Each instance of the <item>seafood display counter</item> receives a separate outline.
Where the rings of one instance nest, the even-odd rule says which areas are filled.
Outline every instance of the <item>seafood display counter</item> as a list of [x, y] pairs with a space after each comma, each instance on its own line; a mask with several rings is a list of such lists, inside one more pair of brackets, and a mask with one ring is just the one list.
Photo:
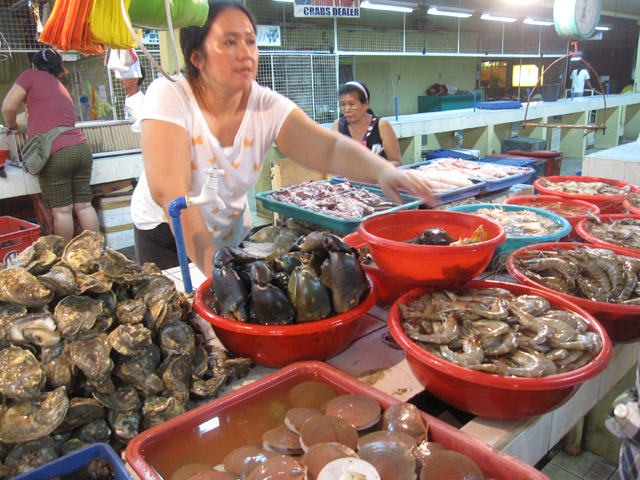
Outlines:
[[635, 185], [640, 185], [640, 143], [635, 141], [624, 144], [596, 152], [583, 157], [582, 166], [582, 175], [598, 177], [606, 177], [631, 183]]
[[[636, 363], [640, 349], [640, 343], [614, 345], [611, 362], [604, 372], [584, 383], [569, 401], [555, 410], [540, 416], [515, 420], [502, 420], [479, 417], [473, 417], [461, 426], [460, 430], [526, 463], [534, 465], [588, 412], [593, 408]], [[418, 396], [423, 397], [426, 391], [414, 376], [405, 358], [404, 352], [391, 339], [387, 324], [388, 309], [375, 306], [364, 318], [356, 339], [347, 350], [327, 360], [328, 364], [402, 401], [410, 401]], [[234, 390], [276, 371], [272, 368], [258, 366], [253, 369], [247, 377], [226, 387], [227, 391]], [[175, 268], [163, 272], [180, 288], [182, 284], [180, 268]], [[195, 287], [205, 281], [205, 277], [195, 266], [191, 266], [192, 281]], [[427, 414], [438, 415], [425, 409]]]

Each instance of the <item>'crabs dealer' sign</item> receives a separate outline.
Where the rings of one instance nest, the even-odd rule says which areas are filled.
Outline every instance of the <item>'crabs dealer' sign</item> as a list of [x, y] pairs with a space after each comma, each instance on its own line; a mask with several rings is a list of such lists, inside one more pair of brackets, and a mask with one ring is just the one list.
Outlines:
[[359, 4], [359, 0], [295, 0], [294, 7], [294, 17], [360, 17]]

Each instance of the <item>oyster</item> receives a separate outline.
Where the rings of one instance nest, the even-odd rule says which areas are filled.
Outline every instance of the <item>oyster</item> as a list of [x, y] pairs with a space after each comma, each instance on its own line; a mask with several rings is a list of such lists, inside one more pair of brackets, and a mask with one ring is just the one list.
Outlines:
[[70, 358], [69, 349], [63, 342], [52, 346], [42, 348], [41, 361], [48, 383], [54, 388], [62, 386], [67, 387], [68, 391], [71, 391], [75, 378], [76, 370]]
[[69, 407], [63, 422], [56, 431], [55, 433], [68, 432], [81, 426], [105, 417], [105, 411], [102, 405], [96, 400], [92, 398], [74, 397], [69, 402]]
[[45, 272], [55, 263], [59, 260], [61, 254], [64, 248], [64, 238], [57, 236], [51, 235], [49, 236], [41, 237], [19, 254], [17, 260], [17, 266], [23, 267], [31, 273], [35, 275]]
[[132, 324], [141, 323], [147, 310], [145, 303], [140, 299], [127, 299], [117, 304], [116, 311], [117, 320], [122, 324]]
[[45, 437], [32, 441], [16, 445], [6, 458], [6, 466], [9, 471], [11, 477], [15, 476], [33, 469], [38, 466], [45, 464], [53, 460], [57, 457], [55, 450], [54, 440], [49, 437]]
[[192, 376], [189, 392], [195, 396], [198, 397], [204, 398], [213, 396], [225, 383], [227, 379], [227, 376], [223, 374], [219, 374], [207, 379]]
[[147, 277], [143, 271], [142, 267], [122, 254], [106, 246], [104, 255], [96, 259], [96, 263], [101, 271], [108, 279], [122, 283], [130, 283], [142, 281]]
[[24, 306], [28, 308], [40, 308], [46, 306], [53, 298], [53, 293], [39, 282], [36, 277], [23, 268], [8, 268], [0, 271], [0, 301]]
[[7, 443], [19, 443], [32, 441], [46, 436], [53, 432], [64, 420], [69, 405], [69, 401], [64, 386], [45, 394], [39, 402], [24, 401], [15, 403], [10, 407], [0, 407], [0, 441]]
[[145, 401], [142, 408], [143, 422], [143, 428], [149, 428], [184, 413], [184, 407], [173, 397], [154, 397]]
[[[164, 386], [161, 378], [155, 372], [160, 357], [159, 348], [154, 343], [140, 355], [128, 356], [122, 359], [115, 367], [114, 374], [123, 381], [131, 385], [135, 388], [145, 397], [159, 394], [163, 390]], [[157, 351], [157, 357], [154, 355]]]
[[124, 443], [127, 443], [135, 437], [139, 433], [141, 417], [139, 410], [123, 411], [112, 410], [108, 412], [107, 419], [109, 425], [113, 432], [116, 439]]
[[101, 442], [108, 443], [112, 433], [106, 421], [101, 418], [88, 423], [79, 428], [76, 433], [77, 438], [87, 443], [99, 443]]
[[191, 378], [192, 367], [189, 357], [185, 356], [170, 356], [165, 359], [158, 370], [158, 374], [161, 376], [164, 387], [164, 393], [168, 396], [175, 397], [182, 405], [186, 402], [189, 396], [189, 386]]
[[60, 263], [55, 265], [46, 273], [38, 276], [39, 282], [59, 297], [76, 294], [79, 289], [73, 273], [68, 267]]
[[45, 384], [46, 376], [40, 364], [34, 355], [28, 350], [15, 346], [11, 346], [0, 351], [0, 393], [4, 396], [16, 400], [28, 400], [37, 398]]
[[60, 301], [56, 306], [54, 312], [54, 317], [62, 336], [68, 339], [75, 339], [89, 332], [93, 327], [97, 318], [103, 311], [102, 303], [98, 300], [85, 296], [67, 296]]
[[26, 315], [27, 311], [26, 307], [12, 304], [8, 304], [0, 307], [0, 348], [8, 347], [11, 344], [10, 331], [14, 319]]
[[93, 334], [71, 342], [70, 355], [72, 361], [85, 375], [89, 383], [98, 391], [102, 393], [114, 393], [115, 387], [109, 378], [114, 366], [113, 362], [110, 357], [110, 351], [108, 335], [102, 333], [100, 334]]
[[168, 324], [160, 331], [159, 342], [163, 356], [188, 355], [192, 355], [195, 348], [195, 341], [192, 328], [187, 323], [180, 321], [173, 321]]
[[89, 274], [93, 272], [95, 268], [96, 261], [102, 254], [104, 246], [104, 237], [99, 233], [88, 230], [86, 230], [79, 235], [71, 240], [66, 246], [63, 252], [62, 260], [69, 264], [74, 271], [82, 273]]
[[123, 385], [118, 387], [114, 393], [110, 394], [103, 394], [98, 392], [94, 392], [94, 397], [103, 405], [108, 408], [113, 410], [124, 411], [135, 410], [140, 408], [142, 404], [136, 390], [130, 385]]
[[10, 330], [10, 336], [12, 341], [16, 343], [30, 343], [38, 346], [49, 347], [60, 343], [60, 333], [57, 329], [56, 323], [52, 317], [50, 311], [37, 314], [31, 314], [20, 317], [13, 320], [13, 324]]
[[208, 354], [205, 347], [202, 345], [196, 345], [193, 354], [191, 358], [192, 366], [192, 374], [197, 377], [202, 377], [209, 372], [208, 363]]
[[131, 355], [136, 353], [142, 348], [150, 346], [152, 342], [152, 332], [141, 324], [129, 325], [124, 324], [117, 327], [109, 334], [109, 343], [114, 350], [123, 355]]
[[105, 293], [111, 290], [113, 284], [102, 272], [98, 271], [89, 275], [79, 272], [75, 272], [75, 279], [78, 286], [79, 293], [89, 292], [96, 293]]
[[138, 290], [134, 298], [140, 299], [144, 302], [148, 309], [151, 317], [151, 326], [148, 328], [160, 328], [163, 322], [162, 321], [167, 314], [167, 310], [176, 296], [176, 290], [175, 285], [171, 279], [163, 276], [151, 276]]

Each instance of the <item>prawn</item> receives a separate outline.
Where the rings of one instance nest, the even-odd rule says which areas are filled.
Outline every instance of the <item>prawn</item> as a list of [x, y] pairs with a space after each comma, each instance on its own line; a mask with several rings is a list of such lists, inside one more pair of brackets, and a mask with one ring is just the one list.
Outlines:
[[496, 347], [492, 348], [485, 348], [485, 354], [494, 356], [503, 355], [508, 353], [514, 350], [518, 347], [517, 339], [517, 335], [515, 330], [511, 330], [503, 336], [501, 342]]
[[522, 295], [513, 300], [512, 304], [518, 308], [532, 315], [538, 316], [550, 310], [550, 304], [548, 300], [544, 298], [537, 295]]
[[435, 321], [432, 325], [434, 333], [429, 334], [421, 333], [416, 329], [410, 329], [406, 334], [413, 340], [428, 343], [443, 344], [447, 344], [457, 339], [459, 335], [459, 327], [458, 323], [453, 315], [448, 315], [442, 319], [443, 321], [439, 323]]
[[506, 367], [506, 374], [524, 377], [541, 377], [557, 373], [557, 368], [555, 364], [542, 355], [517, 350], [509, 355], [508, 359], [516, 365], [514, 366], [510, 365]]
[[440, 353], [443, 358], [457, 365], [465, 367], [472, 365], [477, 365], [483, 362], [484, 358], [484, 352], [480, 343], [481, 342], [468, 338], [463, 341], [462, 349], [462, 353], [451, 350], [447, 345], [440, 345]]

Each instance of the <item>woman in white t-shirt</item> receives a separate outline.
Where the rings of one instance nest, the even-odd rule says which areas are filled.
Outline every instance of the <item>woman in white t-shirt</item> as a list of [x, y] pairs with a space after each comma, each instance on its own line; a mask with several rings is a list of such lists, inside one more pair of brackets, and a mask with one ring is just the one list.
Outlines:
[[178, 264], [173, 235], [168, 224], [168, 205], [174, 198], [198, 195], [205, 178], [204, 169], [214, 167], [225, 171], [219, 182], [219, 195], [227, 207], [221, 210], [211, 204], [185, 210], [180, 215], [187, 254], [200, 270], [209, 276], [214, 252], [222, 246], [239, 244], [248, 234], [251, 223], [246, 193], [255, 185], [266, 154], [274, 143], [283, 154], [301, 165], [323, 172], [330, 172], [361, 181], [379, 184], [389, 198], [401, 202], [398, 189], [405, 189], [428, 202], [432, 200], [428, 187], [410, 173], [400, 170], [365, 147], [318, 125], [290, 100], [255, 82], [258, 63], [255, 19], [242, 3], [227, 1], [209, 0], [209, 15], [204, 27], [184, 27], [179, 34], [187, 72], [175, 83], [163, 78], [155, 80], [146, 91], [142, 120], [142, 150], [145, 168], [134, 193], [131, 208], [135, 231], [137, 261], [154, 261], [162, 270]]
[[581, 97], [584, 95], [584, 91], [585, 85], [590, 89], [594, 89], [593, 88], [590, 82], [590, 75], [585, 65], [581, 61], [577, 68], [573, 70], [570, 77], [572, 84], [572, 95], [576, 97]]

